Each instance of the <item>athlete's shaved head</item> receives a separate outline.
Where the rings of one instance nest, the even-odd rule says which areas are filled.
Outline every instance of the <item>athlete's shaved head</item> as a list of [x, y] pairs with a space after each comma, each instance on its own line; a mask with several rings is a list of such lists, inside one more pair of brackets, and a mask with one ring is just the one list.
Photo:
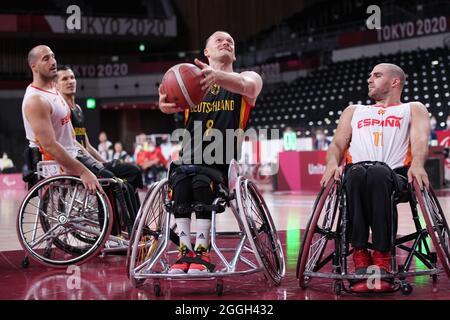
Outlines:
[[50, 49], [48, 46], [44, 45], [40, 45], [36, 46], [29, 51], [27, 60], [28, 62], [28, 64], [31, 68], [31, 64], [36, 62], [41, 53], [44, 49]]
[[406, 78], [404, 71], [398, 66], [394, 64], [388, 63], [380, 63], [375, 66], [371, 72], [368, 79], [368, 96], [377, 101], [383, 101], [388, 97], [397, 96], [400, 100], [401, 93], [405, 84]]
[[382, 63], [377, 65], [377, 66], [381, 66], [389, 73], [391, 77], [399, 79], [401, 88], [404, 86], [406, 79], [405, 73], [402, 68], [401, 68], [397, 65], [389, 63]]
[[51, 48], [45, 45], [38, 45], [31, 49], [28, 54], [28, 64], [33, 73], [33, 78], [39, 77], [46, 80], [51, 81], [57, 76], [57, 64], [54, 53], [52, 52]]
[[214, 36], [219, 33], [225, 34], [231, 37], [231, 36], [228, 32], [224, 31], [216, 31], [208, 37], [205, 43], [205, 48], [207, 47], [209, 42], [213, 37]]

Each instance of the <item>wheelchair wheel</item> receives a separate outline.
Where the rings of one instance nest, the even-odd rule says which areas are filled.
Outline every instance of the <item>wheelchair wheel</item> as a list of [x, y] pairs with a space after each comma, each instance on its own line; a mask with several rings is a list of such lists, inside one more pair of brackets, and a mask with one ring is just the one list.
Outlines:
[[102, 248], [109, 235], [112, 225], [110, 204], [106, 196], [99, 192], [92, 194], [84, 188], [82, 181], [78, 178], [71, 176], [55, 176], [44, 180], [34, 186], [29, 192], [21, 204], [17, 220], [17, 231], [20, 243], [33, 259], [42, 264], [53, 267], [65, 267], [72, 264], [81, 264], [94, 257]]
[[281, 243], [270, 213], [264, 200], [258, 191], [254, 183], [241, 176], [238, 179], [236, 184], [237, 200], [239, 210], [250, 244], [261, 267], [263, 267], [266, 277], [275, 284], [278, 285], [285, 273], [285, 264], [283, 251]]
[[158, 182], [154, 182], [156, 183], [151, 184], [141, 205], [136, 215], [135, 221], [133, 225], [132, 231], [130, 235], [130, 240], [129, 245], [127, 249], [127, 253], [126, 272], [128, 278], [130, 278], [129, 267], [130, 269], [130, 260], [132, 248], [132, 241], [134, 238], [136, 234], [136, 230], [139, 224], [140, 218], [142, 217], [143, 213], [144, 212], [148, 212], [150, 203], [149, 202], [150, 197]]
[[333, 240], [330, 235], [339, 223], [335, 223], [337, 210], [339, 201], [339, 184], [331, 179], [326, 187], [322, 187], [315, 201], [312, 213], [307, 224], [299, 253], [296, 272], [296, 275], [299, 280], [300, 287], [304, 289], [308, 286], [309, 278], [303, 274], [307, 272], [320, 270], [321, 265], [326, 263], [329, 259], [322, 259], [329, 240]]
[[427, 229], [438, 257], [442, 264], [442, 266], [448, 277], [450, 278], [450, 231], [445, 216], [436, 196], [432, 188], [421, 190], [415, 179], [414, 181], [414, 189], [415, 195], [420, 207], [423, 216], [426, 223]]
[[165, 198], [167, 194], [168, 183], [167, 179], [163, 179], [154, 187], [143, 208], [140, 216], [136, 220], [135, 225], [136, 225], [130, 238], [130, 242], [129, 253], [127, 257], [127, 262], [129, 277], [133, 286], [137, 286], [145, 281], [144, 280], [135, 278], [134, 275], [140, 271], [144, 266], [145, 262], [149, 261], [160, 249], [163, 245], [165, 240], [165, 236], [167, 212], [165, 208]]

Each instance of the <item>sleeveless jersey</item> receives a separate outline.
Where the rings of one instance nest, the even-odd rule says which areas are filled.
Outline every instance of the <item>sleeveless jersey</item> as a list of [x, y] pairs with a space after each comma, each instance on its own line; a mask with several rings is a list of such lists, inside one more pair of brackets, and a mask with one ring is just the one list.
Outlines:
[[79, 148], [74, 144], [73, 129], [70, 119], [70, 109], [69, 107], [61, 95], [57, 91], [53, 92], [38, 88], [32, 85], [29, 85], [26, 90], [22, 105], [22, 113], [26, 136], [29, 141], [29, 147], [39, 147], [40, 152], [43, 154], [44, 160], [51, 160], [52, 158], [42, 147], [37, 139], [36, 139], [31, 127], [25, 115], [25, 106], [26, 102], [31, 96], [38, 95], [42, 96], [50, 104], [52, 112], [51, 115], [51, 121], [55, 135], [56, 141], [60, 143], [71, 156], [75, 158], [79, 150]]
[[[191, 107], [185, 111], [185, 125], [186, 129], [183, 137], [182, 162], [188, 164], [197, 164], [218, 166], [223, 168], [220, 164], [228, 165], [233, 158], [239, 160], [242, 143], [237, 138], [231, 139], [227, 139], [227, 128], [229, 137], [234, 138], [230, 133], [236, 133], [237, 129], [245, 129], [249, 116], [252, 107], [247, 102], [242, 95], [230, 92], [217, 85], [213, 85], [211, 89], [204, 98], [202, 102], [195, 106]], [[222, 137], [217, 137], [219, 130]], [[186, 135], [190, 136], [190, 140], [186, 139]]]
[[86, 127], [85, 127], [83, 111], [79, 105], [75, 104], [74, 108], [71, 108], [71, 120], [75, 133], [75, 137], [78, 142], [84, 147], [86, 147]]
[[410, 130], [411, 111], [409, 102], [398, 105], [390, 106], [386, 107], [382, 106], [372, 106], [358, 105], [355, 109], [351, 122], [352, 134], [350, 145], [347, 151], [347, 163], [356, 163], [362, 161], [380, 161], [385, 163], [392, 169], [396, 169], [404, 166], [409, 167], [411, 163]]

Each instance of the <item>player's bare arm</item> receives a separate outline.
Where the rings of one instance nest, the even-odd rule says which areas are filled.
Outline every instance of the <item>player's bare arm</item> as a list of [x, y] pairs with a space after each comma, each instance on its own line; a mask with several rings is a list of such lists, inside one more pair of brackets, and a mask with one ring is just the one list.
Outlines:
[[424, 185], [429, 188], [429, 179], [424, 167], [425, 162], [428, 156], [428, 143], [431, 127], [427, 109], [421, 102], [411, 102], [411, 120], [410, 137], [412, 161], [411, 166], [408, 172], [408, 181], [411, 182], [415, 178], [422, 189]]
[[262, 89], [263, 83], [261, 76], [257, 73], [252, 71], [246, 71], [239, 73], [231, 72], [227, 72], [215, 69], [195, 58], [195, 64], [200, 67], [205, 78], [201, 80], [202, 89], [206, 90], [214, 84], [217, 84], [221, 86], [225, 89], [242, 95], [247, 98], [247, 102], [253, 105]]
[[326, 161], [327, 163], [325, 172], [320, 182], [322, 186], [325, 186], [331, 178], [338, 179], [339, 173], [338, 168], [342, 161], [345, 152], [350, 144], [352, 132], [351, 123], [354, 111], [356, 107], [352, 105], [346, 108], [341, 115], [339, 121], [338, 126], [334, 135], [332, 143], [328, 146]]
[[56, 141], [56, 140], [51, 121], [51, 108], [47, 101], [42, 97], [37, 95], [30, 98], [25, 106], [25, 115], [34, 133], [37, 140], [44, 150], [54, 158], [59, 164], [72, 173], [80, 176], [86, 188], [92, 191], [97, 189], [101, 190], [101, 188], [96, 177], [83, 165], [78, 161], [72, 158], [65, 150], [63, 146]]
[[85, 148], [92, 157], [98, 161], [103, 163], [106, 162], [106, 161], [90, 143], [89, 139], [87, 134], [85, 134], [86, 148]]

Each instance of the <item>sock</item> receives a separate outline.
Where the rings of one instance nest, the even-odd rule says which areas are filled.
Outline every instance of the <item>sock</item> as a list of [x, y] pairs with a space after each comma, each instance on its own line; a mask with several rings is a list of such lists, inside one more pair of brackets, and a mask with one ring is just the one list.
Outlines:
[[197, 251], [200, 247], [207, 251], [209, 248], [209, 243], [211, 224], [211, 220], [209, 219], [197, 219], [196, 223], [197, 229], [196, 238], [195, 249], [193, 250]]
[[191, 229], [191, 219], [189, 218], [175, 218], [175, 221], [177, 225], [177, 229], [179, 230], [178, 236], [179, 234], [180, 244], [180, 249], [183, 245], [186, 246], [188, 250], [192, 251], [191, 239], [190, 235]]

